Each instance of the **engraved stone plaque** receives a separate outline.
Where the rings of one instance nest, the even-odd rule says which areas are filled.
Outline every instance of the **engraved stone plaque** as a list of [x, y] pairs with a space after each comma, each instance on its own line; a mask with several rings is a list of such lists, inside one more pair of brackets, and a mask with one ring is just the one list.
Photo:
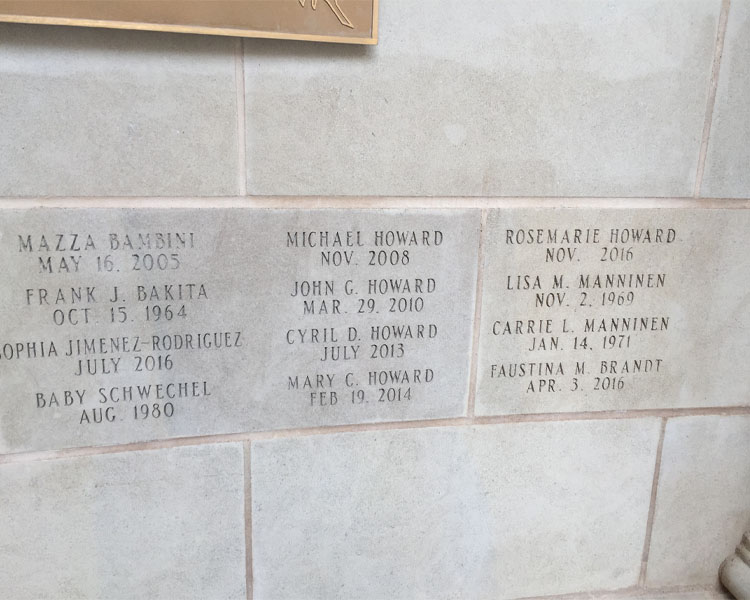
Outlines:
[[0, 21], [182, 32], [268, 38], [292, 39], [361, 44], [377, 44], [377, 0], [117, 0], [0, 0]]
[[746, 210], [672, 209], [518, 209], [490, 210], [487, 223], [476, 410], [480, 415], [750, 405], [750, 369], [746, 366], [750, 345], [750, 258], [747, 252], [750, 212]]
[[322, 210], [208, 209], [54, 209], [3, 210], [0, 226], [0, 380], [0, 452], [15, 452], [256, 430], [461, 416], [466, 413], [480, 220], [479, 211]]

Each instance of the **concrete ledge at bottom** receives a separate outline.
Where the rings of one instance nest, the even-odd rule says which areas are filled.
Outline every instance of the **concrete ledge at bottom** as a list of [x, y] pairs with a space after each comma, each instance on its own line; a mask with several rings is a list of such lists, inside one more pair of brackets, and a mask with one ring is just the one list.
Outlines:
[[750, 532], [746, 532], [743, 537], [741, 542], [734, 554], [728, 557], [721, 566], [720, 571], [721, 582], [734, 597], [738, 600], [750, 600]]

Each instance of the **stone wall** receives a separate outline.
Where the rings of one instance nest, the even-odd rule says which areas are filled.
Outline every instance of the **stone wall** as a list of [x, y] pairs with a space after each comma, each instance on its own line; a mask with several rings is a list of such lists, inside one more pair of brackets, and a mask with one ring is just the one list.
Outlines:
[[[505, 1], [381, 0], [379, 46], [369, 47], [20, 25], [0, 26], [0, 598], [521, 598], [710, 597], [718, 588], [718, 567], [750, 526], [750, 101], [750, 0]], [[195, 235], [167, 256], [164, 274], [150, 248], [127, 247], [126, 237], [167, 232]], [[222, 351], [185, 350], [185, 333], [221, 332]], [[111, 352], [111, 339], [150, 340], [150, 351]], [[71, 342], [102, 339], [110, 350], [73, 351]], [[326, 264], [320, 231], [341, 258], [343, 265]], [[152, 385], [158, 403], [134, 401], [139, 386]], [[415, 235], [414, 243], [390, 244], [378, 234]], [[116, 286], [125, 295], [122, 306], [99, 297]], [[337, 233], [354, 236], [337, 247], [331, 240]]]

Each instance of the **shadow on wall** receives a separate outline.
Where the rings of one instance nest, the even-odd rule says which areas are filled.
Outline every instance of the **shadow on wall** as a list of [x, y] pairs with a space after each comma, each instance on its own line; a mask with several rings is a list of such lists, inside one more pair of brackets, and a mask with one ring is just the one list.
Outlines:
[[376, 50], [371, 46], [286, 40], [245, 38], [177, 33], [50, 25], [46, 26], [36, 25], [0, 23], [0, 39], [18, 48], [31, 52], [35, 50], [54, 51], [64, 48], [66, 53], [77, 51], [115, 56], [147, 54], [160, 56], [171, 47], [175, 50], [186, 51], [206, 56], [226, 56], [226, 46], [218, 40], [235, 40], [243, 43], [248, 58], [278, 58], [345, 59], [361, 60], [369, 58]]

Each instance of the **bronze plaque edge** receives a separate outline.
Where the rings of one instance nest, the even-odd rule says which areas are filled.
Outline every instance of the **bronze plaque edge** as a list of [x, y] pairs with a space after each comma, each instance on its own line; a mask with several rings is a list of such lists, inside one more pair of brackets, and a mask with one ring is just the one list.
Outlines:
[[0, 14], [0, 22], [49, 25], [56, 25], [146, 31], [153, 31], [238, 37], [291, 40], [364, 45], [376, 45], [378, 41], [378, 28], [379, 0], [373, 0], [373, 12], [370, 37], [352, 37], [308, 34], [286, 33], [234, 28], [221, 28], [205, 26], [190, 26], [137, 22], [94, 20], [74, 18], [52, 17], [6, 14]]

